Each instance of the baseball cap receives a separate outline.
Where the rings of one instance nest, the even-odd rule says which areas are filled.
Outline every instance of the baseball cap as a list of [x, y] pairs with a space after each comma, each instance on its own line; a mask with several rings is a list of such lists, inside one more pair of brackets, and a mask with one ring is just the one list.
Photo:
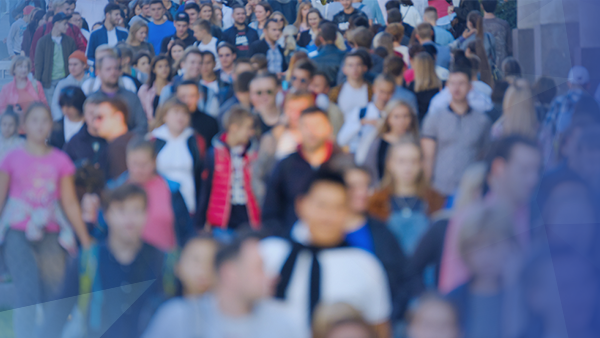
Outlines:
[[575, 66], [573, 67], [572, 67], [568, 74], [568, 80], [571, 84], [580, 85], [584, 85], [590, 82], [590, 76], [588, 71], [585, 67], [581, 66]]
[[74, 52], [69, 56], [69, 59], [77, 59], [81, 61], [84, 65], [87, 64], [87, 58], [85, 55], [85, 53], [79, 50], [78, 50]]
[[62, 12], [58, 12], [60, 13], [55, 14], [52, 20], [52, 22], [53, 24], [57, 22], [65, 20], [69, 20], [71, 17], [72, 16], [68, 16], [64, 13]]
[[183, 21], [187, 23], [189, 23], [189, 15], [187, 13], [183, 12], [178, 12], [175, 17], [174, 20], [175, 21]]
[[27, 5], [29, 6], [24, 7], [23, 11], [23, 15], [29, 15], [35, 8], [35, 7], [31, 5]]

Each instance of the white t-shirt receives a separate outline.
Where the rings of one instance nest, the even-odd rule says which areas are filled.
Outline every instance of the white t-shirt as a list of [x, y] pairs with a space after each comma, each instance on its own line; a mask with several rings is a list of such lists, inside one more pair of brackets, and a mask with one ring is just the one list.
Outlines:
[[217, 38], [213, 37], [212, 37], [211, 41], [207, 44], [204, 44], [200, 41], [197, 46], [200, 51], [208, 51], [212, 52], [215, 57], [216, 65], [214, 69], [217, 70], [221, 68], [220, 59], [219, 61], [217, 50], [217, 42], [218, 42]]
[[65, 142], [67, 142], [78, 132], [79, 132], [82, 127], [84, 123], [84, 119], [79, 122], [73, 122], [70, 120], [65, 116], [63, 126], [64, 128], [64, 132]]
[[108, 41], [108, 46], [113, 47], [118, 43], [116, 28], [112, 28], [114, 29], [110, 31], [107, 31]]
[[[337, 136], [337, 141], [340, 146], [349, 146], [350, 153], [355, 154], [359, 146], [367, 136], [368, 136], [372, 133], [377, 133], [377, 129], [375, 126], [368, 124], [362, 125], [360, 117], [360, 112], [363, 107], [357, 107], [345, 117], [343, 126], [341, 128]], [[365, 115], [363, 118], [367, 120], [375, 120], [381, 118], [381, 113], [372, 101], [366, 107]]]
[[216, 80], [215, 80], [211, 82], [208, 82], [204, 80], [201, 80], [200, 83], [211, 89], [215, 93], [219, 93], [220, 89], [219, 91], [218, 81]]
[[359, 107], [364, 107], [368, 104], [369, 100], [368, 95], [368, 87], [366, 83], [358, 89], [354, 88], [346, 82], [342, 86], [339, 94], [337, 103], [344, 116], [351, 112], [354, 108]]
[[400, 7], [401, 15], [402, 13], [403, 22], [415, 28], [421, 23], [422, 23], [422, 18], [417, 9], [413, 6], [407, 6], [401, 5]]
[[[359, 311], [369, 324], [379, 324], [387, 321], [391, 313], [391, 305], [389, 287], [384, 270], [377, 258], [366, 251], [356, 248], [347, 247], [320, 251], [318, 255], [321, 272], [321, 278], [320, 303], [331, 303], [342, 302], [347, 303]], [[295, 325], [300, 328], [301, 337], [310, 337], [310, 324], [308, 319], [309, 307], [309, 293], [310, 271], [312, 264], [312, 254], [306, 250], [299, 253], [286, 293], [286, 298], [283, 305], [290, 315]], [[260, 242], [265, 271], [269, 276], [274, 277], [278, 276], [293, 247], [289, 241], [279, 238], [268, 238]], [[292, 236], [297, 232], [307, 232], [306, 226], [296, 223]]]

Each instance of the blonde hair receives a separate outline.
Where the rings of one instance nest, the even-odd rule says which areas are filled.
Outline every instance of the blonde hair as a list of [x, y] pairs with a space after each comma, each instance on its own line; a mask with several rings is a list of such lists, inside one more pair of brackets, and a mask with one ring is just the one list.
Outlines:
[[423, 162], [422, 164], [423, 156], [423, 152], [421, 147], [417, 140], [414, 137], [406, 136], [399, 141], [398, 143], [390, 145], [387, 152], [383, 177], [381, 181], [381, 188], [391, 191], [394, 191], [395, 181], [393, 175], [390, 171], [389, 168], [393, 153], [397, 151], [401, 148], [408, 145], [415, 147], [418, 150], [421, 162], [421, 166], [420, 171], [413, 183], [416, 185], [416, 195], [421, 198], [425, 198], [425, 195], [428, 189], [428, 184], [425, 176]]
[[389, 24], [384, 31], [392, 35], [394, 39], [394, 42], [400, 43], [403, 38], [405, 30], [404, 26], [402, 24], [398, 23], [391, 23], [393, 24]]
[[482, 202], [471, 206], [466, 212], [460, 228], [458, 243], [459, 251], [464, 259], [470, 252], [472, 245], [480, 241], [482, 236], [487, 240], [497, 243], [507, 241], [514, 241], [515, 234], [512, 219], [509, 217], [510, 213], [507, 208], [499, 204], [489, 205]]
[[222, 19], [221, 21], [217, 20], [215, 13], [218, 11], [221, 13], [221, 17], [223, 17], [223, 13], [222, 8], [216, 5], [213, 5], [213, 9], [212, 24], [220, 28], [222, 28]]
[[[284, 23], [283, 27], [285, 27], [289, 25], [289, 23], [286, 18], [283, 14], [282, 12], [278, 11], [274, 11], [269, 17], [269, 19], [272, 19], [277, 15], [281, 16], [283, 19], [283, 23]], [[265, 27], [266, 29], [266, 26]]]
[[12, 61], [10, 65], [9, 72], [14, 78], [15, 74], [16, 67], [24, 63], [27, 65], [29, 72], [27, 73], [31, 72], [32, 66], [32, 64], [30, 58], [23, 56], [16, 56]]
[[[302, 11], [303, 7], [307, 7], [312, 8], [312, 4], [307, 2], [300, 2], [297, 9], [297, 17], [295, 23], [292, 25], [295, 26], [299, 31], [300, 29], [300, 27], [303, 21], [302, 15]], [[306, 17], [306, 23], [308, 26], [308, 20]]]
[[[127, 44], [131, 45], [131, 44], [135, 38], [135, 37], [140, 30], [145, 28], [148, 34], [149, 30], [148, 26], [144, 20], [137, 20], [131, 25], [129, 30], [129, 34], [126, 41]], [[144, 41], [138, 41], [141, 43]]]
[[507, 90], [503, 101], [502, 130], [503, 135], [518, 134], [530, 138], [535, 138], [537, 135], [538, 123], [534, 104], [532, 91], [526, 79], [516, 79], [513, 83]]
[[414, 85], [415, 92], [420, 92], [429, 90], [438, 88], [437, 89], [441, 88], [441, 82], [437, 76], [435, 70], [435, 63], [433, 59], [430, 54], [425, 52], [421, 52], [414, 57], [411, 64], [414, 71], [415, 80]]
[[400, 100], [391, 100], [384, 109], [382, 119], [383, 123], [379, 129], [379, 134], [380, 136], [387, 133], [391, 131], [389, 124], [389, 117], [391, 114], [391, 112], [400, 106], [407, 108], [409, 110], [411, 118], [411, 122], [406, 133], [407, 135], [411, 135], [412, 137], [417, 138], [419, 134], [419, 130], [418, 121], [416, 113], [410, 105], [404, 101]]
[[186, 112], [190, 113], [188, 107], [181, 101], [175, 97], [173, 97], [167, 101], [161, 106], [157, 109], [156, 116], [155, 120], [152, 126], [151, 131], [165, 124], [165, 118], [169, 111], [176, 108], [183, 108]]
[[331, 329], [339, 322], [350, 320], [362, 320], [361, 313], [349, 304], [339, 302], [341, 303], [325, 304], [323, 303], [317, 306], [314, 312], [312, 327], [313, 338], [324, 338]]

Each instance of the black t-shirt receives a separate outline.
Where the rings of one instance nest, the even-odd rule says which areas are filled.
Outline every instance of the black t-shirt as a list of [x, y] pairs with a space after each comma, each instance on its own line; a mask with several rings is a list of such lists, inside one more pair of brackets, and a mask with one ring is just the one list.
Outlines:
[[198, 110], [192, 114], [191, 124], [193, 129], [201, 135], [204, 139], [206, 143], [207, 148], [211, 146], [213, 137], [219, 132], [219, 128], [218, 123], [216, 119]]
[[185, 39], [181, 39], [176, 36], [176, 34], [164, 38], [161, 43], [161, 53], [167, 53], [168, 49], [168, 45], [171, 40], [177, 40], [181, 41], [185, 44], [186, 48], [193, 45], [196, 41], [192, 30], [188, 29], [187, 36]]
[[344, 32], [348, 29], [350, 16], [351, 17], [355, 15], [361, 15], [365, 17], [368, 17], [362, 11], [358, 10], [355, 8], [353, 8], [353, 12], [349, 14], [345, 13], [343, 10], [334, 16], [332, 22], [336, 24], [337, 25], [339, 30], [343, 33]]

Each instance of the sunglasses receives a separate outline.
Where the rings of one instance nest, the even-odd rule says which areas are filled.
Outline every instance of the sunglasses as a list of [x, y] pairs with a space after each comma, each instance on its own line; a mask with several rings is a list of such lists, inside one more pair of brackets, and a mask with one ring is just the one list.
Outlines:
[[274, 90], [266, 90], [264, 91], [260, 90], [255, 93], [259, 96], [262, 96], [264, 94], [269, 95], [269, 96], [274, 94]]
[[276, 22], [283, 22], [283, 18], [272, 18], [271, 20], [275, 21]]
[[300, 78], [302, 79], [295, 77], [297, 76], [292, 76], [291, 79], [292, 83], [293, 82], [297, 80], [298, 80], [302, 83], [304, 84], [308, 82], [308, 80], [303, 78]]

